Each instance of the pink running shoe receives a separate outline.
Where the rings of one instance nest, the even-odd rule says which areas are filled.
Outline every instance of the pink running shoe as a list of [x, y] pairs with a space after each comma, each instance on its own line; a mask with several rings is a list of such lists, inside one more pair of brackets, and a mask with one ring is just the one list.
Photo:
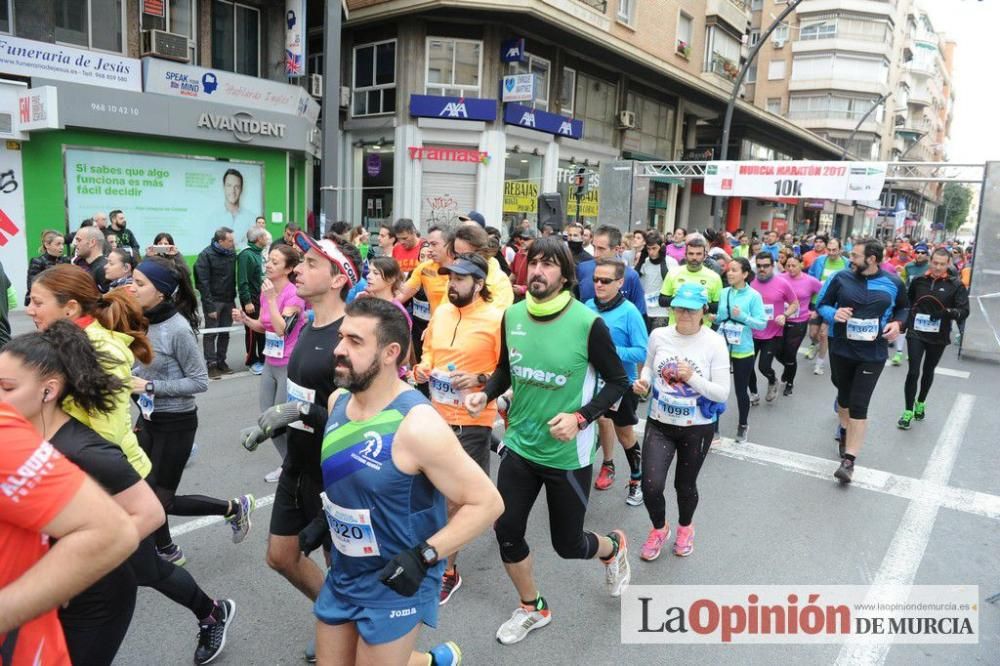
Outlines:
[[693, 551], [693, 544], [694, 530], [693, 525], [687, 526], [679, 526], [677, 530], [677, 537], [674, 546], [674, 555], [684, 557], [690, 555]]
[[649, 534], [646, 541], [642, 547], [640, 554], [641, 559], [647, 561], [652, 561], [658, 558], [664, 544], [670, 537], [671, 533], [669, 525], [665, 525], [662, 530], [654, 528], [650, 530]]

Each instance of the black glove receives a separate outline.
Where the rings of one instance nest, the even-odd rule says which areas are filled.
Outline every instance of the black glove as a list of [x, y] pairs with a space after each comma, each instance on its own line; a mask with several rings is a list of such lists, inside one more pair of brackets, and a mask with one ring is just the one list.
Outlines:
[[388, 562], [379, 574], [379, 581], [402, 596], [412, 597], [418, 591], [428, 569], [422, 558], [419, 547], [415, 547], [401, 552]]
[[957, 322], [961, 318], [961, 314], [962, 314], [960, 310], [956, 308], [950, 308], [946, 310], [949, 317]]
[[260, 443], [269, 438], [259, 426], [251, 426], [246, 428], [241, 429], [239, 437], [241, 443], [245, 449], [252, 452], [256, 450]]
[[332, 539], [327, 521], [324, 514], [320, 514], [309, 523], [298, 535], [300, 551], [307, 556], [321, 546], [325, 546], [328, 551], [332, 548]]

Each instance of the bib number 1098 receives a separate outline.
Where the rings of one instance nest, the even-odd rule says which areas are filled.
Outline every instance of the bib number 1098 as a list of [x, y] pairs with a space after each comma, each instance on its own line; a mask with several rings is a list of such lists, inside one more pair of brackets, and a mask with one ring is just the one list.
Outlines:
[[802, 181], [795, 179], [780, 179], [774, 181], [775, 189], [774, 196], [781, 196], [802, 197]]

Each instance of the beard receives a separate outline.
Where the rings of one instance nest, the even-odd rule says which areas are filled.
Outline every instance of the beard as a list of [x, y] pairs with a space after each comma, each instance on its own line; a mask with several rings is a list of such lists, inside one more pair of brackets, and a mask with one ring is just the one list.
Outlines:
[[535, 277], [529, 280], [528, 291], [532, 297], [538, 300], [542, 300], [553, 294], [559, 287], [559, 285], [551, 285], [544, 280], [544, 278]]
[[360, 373], [356, 372], [346, 356], [335, 356], [335, 364], [334, 371], [335, 385], [339, 388], [343, 388], [352, 393], [358, 393], [367, 390], [372, 384], [379, 373], [380, 369], [376, 359]]
[[473, 301], [475, 294], [473, 293], [462, 293], [452, 290], [448, 290], [448, 300], [456, 307], [461, 308], [467, 306]]

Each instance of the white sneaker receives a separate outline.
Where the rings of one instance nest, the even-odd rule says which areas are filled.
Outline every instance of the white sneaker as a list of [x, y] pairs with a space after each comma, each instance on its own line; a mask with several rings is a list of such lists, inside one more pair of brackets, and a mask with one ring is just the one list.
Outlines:
[[814, 367], [813, 374], [816, 375], [822, 375], [826, 372], [825, 371], [823, 364], [817, 363]]
[[760, 401], [759, 393], [749, 393], [750, 401], [751, 406], [758, 406]]
[[282, 468], [280, 467], [265, 475], [264, 479], [266, 483], [277, 483], [281, 474]]
[[551, 612], [547, 609], [542, 611], [536, 610], [529, 611], [519, 606], [512, 614], [510, 619], [500, 626], [496, 634], [497, 641], [505, 645], [509, 645], [522, 641], [532, 630], [546, 626], [551, 622]]
[[630, 566], [627, 557], [628, 549], [626, 536], [622, 530], [615, 530], [612, 532], [617, 534], [619, 538], [619, 548], [615, 557], [609, 562], [605, 563], [606, 569], [606, 584], [609, 594], [613, 597], [619, 597], [628, 586], [630, 579]]

